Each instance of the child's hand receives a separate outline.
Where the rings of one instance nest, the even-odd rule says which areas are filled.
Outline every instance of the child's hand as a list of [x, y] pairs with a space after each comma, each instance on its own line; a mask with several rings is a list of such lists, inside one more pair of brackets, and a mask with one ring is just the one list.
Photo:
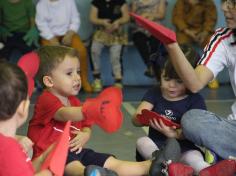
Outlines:
[[76, 152], [76, 154], [80, 153], [83, 147], [88, 141], [89, 140], [91, 135], [90, 132], [86, 131], [73, 130], [75, 131], [71, 131], [71, 133], [76, 135], [70, 142], [70, 151], [72, 152]]
[[155, 119], [151, 119], [153, 120], [150, 120], [150, 126], [160, 132], [166, 136], [170, 138], [177, 138], [176, 127], [173, 126], [173, 127], [166, 126], [162, 121], [163, 120], [159, 120], [159, 121]]
[[184, 29], [184, 33], [192, 38], [193, 40], [197, 42], [197, 33], [195, 31], [188, 29]]
[[8, 37], [12, 37], [10, 36], [14, 35], [5, 28], [0, 26], [0, 38], [2, 41], [6, 41]]
[[32, 44], [38, 47], [39, 47], [39, 43], [38, 42], [39, 38], [39, 34], [38, 30], [35, 26], [33, 27], [32, 27], [28, 30], [26, 34], [23, 38], [23, 39], [26, 43], [28, 46], [32, 46]]
[[49, 40], [49, 44], [52, 45], [60, 45], [60, 44], [59, 40], [55, 37], [54, 37], [50, 39]]
[[206, 39], [209, 34], [207, 31], [204, 31], [198, 34], [197, 35], [197, 39], [200, 44], [202, 44]]
[[153, 21], [155, 19], [154, 14], [153, 14], [149, 12], [147, 13], [143, 13], [141, 16], [151, 21]]
[[119, 20], [117, 20], [113, 22], [112, 25], [112, 31], [118, 30], [120, 26], [120, 24]]
[[111, 20], [109, 19], [105, 19], [102, 21], [102, 25], [105, 27], [105, 31], [108, 33], [111, 33], [113, 31], [112, 27], [113, 29], [111, 22]]
[[22, 146], [26, 153], [28, 153], [32, 152], [33, 142], [30, 140], [32, 139], [30, 139], [26, 136], [18, 136], [16, 137], [20, 145]]
[[151, 16], [147, 13], [143, 13], [139, 16], [145, 17], [143, 18], [150, 19], [147, 17]]
[[104, 19], [102, 20], [102, 24], [106, 29], [110, 29], [112, 25], [111, 24], [111, 20], [109, 19]]
[[72, 31], [68, 31], [62, 39], [62, 44], [67, 45], [65, 46], [70, 46], [72, 42], [72, 38], [74, 34], [74, 32]]

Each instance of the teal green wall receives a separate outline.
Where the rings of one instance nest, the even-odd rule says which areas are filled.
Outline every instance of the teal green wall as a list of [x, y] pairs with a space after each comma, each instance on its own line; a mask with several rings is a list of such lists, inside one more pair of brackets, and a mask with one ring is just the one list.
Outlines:
[[93, 32], [93, 26], [90, 22], [89, 20], [89, 16], [90, 6], [91, 0], [76, 0], [77, 6], [80, 13], [81, 25], [79, 31], [79, 33], [82, 39], [85, 40], [86, 40], [90, 37]]

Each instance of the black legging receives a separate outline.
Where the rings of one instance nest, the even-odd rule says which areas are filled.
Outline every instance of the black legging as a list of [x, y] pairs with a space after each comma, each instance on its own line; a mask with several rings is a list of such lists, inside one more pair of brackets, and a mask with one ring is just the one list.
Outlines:
[[161, 52], [160, 49], [160, 45], [161, 45], [160, 41], [155, 38], [151, 35], [149, 36], [142, 32], [141, 32], [137, 31], [139, 32], [134, 32], [132, 35], [132, 37], [134, 44], [136, 47], [143, 60], [146, 65], [150, 65], [152, 61], [150, 60], [150, 56], [155, 53], [159, 51]]

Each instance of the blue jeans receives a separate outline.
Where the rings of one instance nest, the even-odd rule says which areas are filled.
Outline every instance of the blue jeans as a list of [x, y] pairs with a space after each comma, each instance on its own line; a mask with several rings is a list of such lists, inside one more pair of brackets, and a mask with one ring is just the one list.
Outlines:
[[222, 158], [226, 160], [229, 156], [233, 156], [236, 157], [236, 120], [232, 121], [228, 120], [225, 118], [220, 117], [213, 113], [208, 111], [202, 110], [194, 109], [185, 113], [182, 118], [181, 123], [183, 131], [184, 136], [189, 140], [198, 145], [201, 146], [205, 147], [213, 151]]

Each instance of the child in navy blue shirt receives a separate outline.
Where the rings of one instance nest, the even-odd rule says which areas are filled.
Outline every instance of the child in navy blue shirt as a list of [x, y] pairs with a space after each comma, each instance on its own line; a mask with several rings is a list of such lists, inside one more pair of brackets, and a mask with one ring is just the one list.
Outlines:
[[[204, 100], [201, 95], [197, 93], [195, 94], [189, 92], [186, 88], [182, 81], [178, 76], [168, 59], [164, 66], [158, 74], [157, 72], [157, 77], [160, 82], [160, 86], [156, 86], [147, 91], [137, 109], [135, 114], [133, 118], [133, 122], [135, 126], [143, 126], [138, 119], [137, 114], [141, 114], [143, 109], [147, 109], [158, 113], [165, 116], [172, 121], [179, 124], [184, 113], [191, 109], [206, 109], [206, 106]], [[142, 137], [137, 140], [137, 154], [136, 159], [140, 161], [141, 160], [151, 159], [153, 151], [162, 149], [165, 145], [167, 138], [175, 138], [179, 141], [181, 148], [182, 155], [180, 160], [185, 163], [193, 167], [196, 173], [197, 173], [202, 169], [210, 165], [204, 161], [204, 158], [198, 148], [191, 142], [185, 139], [184, 138], [181, 128], [177, 129], [173, 127], [166, 126], [162, 121], [152, 120], [151, 119], [149, 129], [148, 136]], [[182, 49], [189, 60], [192, 60], [192, 66], [196, 63], [197, 56], [192, 48], [183, 44]]]

